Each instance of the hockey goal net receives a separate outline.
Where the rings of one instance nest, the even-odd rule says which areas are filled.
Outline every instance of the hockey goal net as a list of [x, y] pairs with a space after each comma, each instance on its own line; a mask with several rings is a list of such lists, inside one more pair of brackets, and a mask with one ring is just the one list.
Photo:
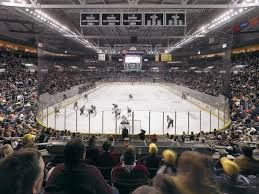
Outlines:
[[[134, 134], [136, 134], [140, 133], [141, 127], [141, 120], [130, 120], [129, 121], [131, 128], [130, 130], [132, 135], [132, 131], [134, 128]], [[133, 121], [133, 123], [131, 122]]]

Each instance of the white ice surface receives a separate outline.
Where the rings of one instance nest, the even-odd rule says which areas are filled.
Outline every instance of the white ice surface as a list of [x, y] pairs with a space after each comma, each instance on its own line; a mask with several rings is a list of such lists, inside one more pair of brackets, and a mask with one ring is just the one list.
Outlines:
[[[43, 122], [46, 126], [48, 118], [48, 126], [58, 129], [59, 130], [67, 129], [73, 132], [75, 131], [85, 133], [91, 132], [92, 133], [119, 133], [120, 120], [117, 121], [117, 132], [116, 129], [116, 120], [112, 112], [112, 104], [116, 102], [122, 110], [122, 114], [126, 115], [126, 107], [129, 106], [134, 112], [135, 127], [134, 134], [139, 133], [141, 128], [147, 131], [147, 135], [150, 128], [150, 134], [164, 134], [168, 132], [171, 134], [182, 134], [183, 131], [188, 132], [188, 111], [189, 113], [189, 132], [193, 131], [195, 133], [200, 132], [200, 125], [202, 130], [206, 132], [218, 127], [218, 117], [211, 115], [211, 120], [210, 117], [209, 112], [201, 110], [198, 107], [174, 94], [165, 87], [158, 85], [150, 85], [140, 84], [136, 85], [128, 84], [110, 84], [104, 86], [88, 95], [88, 101], [84, 101], [82, 97], [78, 102], [79, 108], [84, 105], [88, 108], [92, 104], [96, 106], [97, 112], [97, 116], [90, 116], [90, 131], [89, 128], [89, 117], [84, 116], [80, 116], [80, 110], [73, 110], [73, 104], [68, 105], [66, 108], [66, 116], [64, 107], [56, 117], [56, 123], [55, 120], [55, 115], [51, 113], [48, 117], [44, 117]], [[174, 127], [168, 130], [167, 127], [166, 115], [170, 115], [170, 117], [174, 119]], [[129, 101], [129, 94], [133, 94], [133, 101]], [[219, 119], [219, 127], [223, 127], [223, 121]], [[149, 122], [149, 113], [150, 115], [150, 125]], [[133, 119], [129, 116], [129, 120]], [[200, 110], [201, 112], [201, 120], [200, 117]]]

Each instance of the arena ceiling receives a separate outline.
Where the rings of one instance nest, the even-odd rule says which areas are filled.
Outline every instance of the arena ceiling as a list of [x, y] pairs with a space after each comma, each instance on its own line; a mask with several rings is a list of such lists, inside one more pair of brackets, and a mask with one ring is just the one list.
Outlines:
[[[73, 51], [94, 53], [100, 49], [103, 51], [114, 52], [132, 47], [139, 49], [143, 49], [149, 52], [170, 50], [168, 51], [174, 51], [170, 48], [182, 47], [186, 44], [179, 45], [180, 41], [185, 41], [189, 39], [198, 39], [201, 37], [207, 36], [210, 32], [202, 33], [195, 33], [203, 27], [211, 23], [214, 19], [231, 9], [237, 11], [245, 8], [244, 13], [236, 16], [229, 22], [225, 21], [219, 28], [212, 29], [210, 33], [218, 33], [227, 32], [233, 20], [237, 20], [244, 16], [253, 13], [258, 10], [258, 0], [0, 0], [0, 35], [4, 38], [10, 38], [33, 44], [38, 41], [43, 42], [49, 50], [68, 51]], [[80, 12], [95, 13], [120, 12], [169, 12], [171, 11], [182, 11], [186, 12], [186, 26], [174, 27], [131, 26], [127, 27], [123, 26], [109, 27], [98, 26], [94, 27], [80, 27]], [[30, 13], [31, 9], [34, 12], [38, 10], [56, 21], [60, 24], [56, 28], [51, 26], [39, 18]], [[132, 45], [131, 37], [137, 37], [137, 42]], [[63, 25], [65, 29], [61, 30]]]

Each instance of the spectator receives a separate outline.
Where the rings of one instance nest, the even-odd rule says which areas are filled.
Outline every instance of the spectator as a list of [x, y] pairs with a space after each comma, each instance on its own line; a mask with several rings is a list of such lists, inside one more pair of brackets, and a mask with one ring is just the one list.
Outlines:
[[1, 146], [0, 147], [0, 159], [3, 159], [9, 155], [13, 152], [13, 149], [11, 145], [10, 144], [6, 144]]
[[156, 145], [157, 144], [151, 143], [149, 146], [149, 155], [139, 160], [148, 168], [155, 168], [155, 169], [159, 168], [159, 167], [161, 163], [161, 156], [157, 155], [158, 151], [158, 149]]
[[147, 186], [140, 186], [142, 187], [138, 187], [135, 191], [134, 190], [132, 194], [162, 194], [161, 192], [157, 190], [153, 187]]
[[259, 172], [259, 161], [256, 161], [253, 157], [253, 152], [252, 148], [251, 148], [247, 146], [243, 146], [241, 149], [243, 155], [240, 156], [234, 159], [234, 161], [239, 167], [241, 171], [241, 173], [248, 174], [258, 174]]
[[38, 194], [41, 190], [42, 185], [44, 177], [44, 163], [41, 157], [39, 152], [33, 149], [22, 149], [17, 151], [16, 151], [9, 155], [4, 159], [0, 161], [0, 192], [4, 194]]
[[192, 142], [195, 140], [194, 134], [195, 133], [191, 132], [190, 139], [191, 143]]
[[96, 145], [96, 138], [95, 136], [91, 136], [88, 141], [88, 146], [86, 150], [86, 155], [87, 163], [89, 164], [96, 165], [98, 162], [100, 153]]
[[158, 140], [158, 138], [156, 134], [152, 134], [154, 135], [151, 135], [150, 139], [152, 143], [156, 143]]
[[147, 183], [148, 177], [148, 172], [147, 168], [143, 165], [136, 162], [136, 155], [135, 151], [133, 147], [129, 146], [130, 147], [127, 147], [122, 157], [122, 163], [117, 165], [112, 170], [112, 182], [119, 187], [121, 186], [119, 185], [125, 185], [132, 184], [136, 186], [139, 186], [144, 184]]
[[89, 165], [84, 164], [82, 161], [85, 157], [85, 146], [81, 138], [74, 138], [65, 146], [64, 155], [64, 163], [56, 166], [52, 172], [47, 182], [46, 190], [48, 193], [57, 192], [65, 192], [69, 194], [75, 193], [80, 194], [86, 193], [93, 194], [97, 193], [108, 194], [112, 193], [112, 189], [105, 181], [100, 172], [96, 167]]
[[115, 163], [114, 158], [112, 156], [111, 149], [110, 151], [111, 145], [109, 141], [105, 141], [103, 144], [103, 152], [100, 156], [98, 164], [98, 166], [103, 167], [112, 167]]
[[154, 179], [153, 183], [155, 188], [159, 189], [163, 194], [175, 193], [180, 194], [190, 194], [188, 193], [195, 194], [214, 194], [219, 193], [215, 187], [210, 183], [208, 176], [208, 171], [206, 167], [206, 163], [207, 161], [206, 157], [196, 152], [188, 151], [181, 154], [179, 159], [178, 164], [177, 176], [170, 177], [167, 175], [157, 175]]
[[158, 174], [163, 174], [174, 175], [176, 172], [176, 163], [177, 155], [174, 151], [167, 149], [168, 150], [164, 150], [162, 154], [164, 164], [161, 166], [157, 173]]
[[223, 170], [224, 173], [219, 176], [218, 175], [215, 179], [215, 183], [217, 183], [219, 187], [223, 190], [224, 193], [238, 194], [239, 193], [245, 192], [245, 190], [238, 186], [243, 185], [247, 185], [249, 184], [249, 180], [245, 177], [244, 176], [239, 174], [240, 170], [237, 164], [233, 162], [226, 157], [222, 157], [220, 160]]

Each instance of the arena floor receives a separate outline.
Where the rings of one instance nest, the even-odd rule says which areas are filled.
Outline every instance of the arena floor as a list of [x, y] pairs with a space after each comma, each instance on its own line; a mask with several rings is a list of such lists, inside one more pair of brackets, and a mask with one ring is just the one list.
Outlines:
[[[68, 129], [73, 132], [75, 131], [85, 133], [89, 133], [89, 126], [90, 128], [90, 133], [105, 133], [109, 134], [120, 133], [120, 124], [121, 120], [117, 121], [112, 113], [112, 103], [118, 104], [122, 111], [122, 115], [126, 115], [126, 109], [128, 105], [134, 112], [134, 134], [138, 134], [141, 128], [142, 129], [146, 130], [148, 135], [150, 128], [150, 134], [163, 134], [167, 133], [174, 134], [182, 134], [183, 131], [188, 132], [188, 111], [189, 113], [189, 132], [199, 133], [200, 129], [206, 132], [210, 131], [210, 129], [218, 128], [218, 118], [215, 114], [211, 116], [211, 128], [210, 125], [210, 116], [208, 111], [201, 110], [201, 123], [200, 120], [200, 108], [176, 95], [161, 85], [154, 85], [140, 84], [136, 85], [128, 84], [107, 84], [88, 94], [88, 101], [82, 99], [78, 100], [79, 108], [86, 104], [86, 109], [92, 104], [96, 106], [97, 112], [97, 116], [90, 116], [90, 127], [89, 124], [89, 118], [84, 115], [80, 116], [80, 111], [73, 109], [73, 103], [64, 108], [60, 109], [60, 113], [56, 115], [56, 123], [55, 120], [55, 114], [49, 114], [48, 119], [45, 115], [42, 123], [46, 125], [48, 120], [48, 126], [58, 129], [59, 130]], [[166, 116], [168, 115], [174, 119], [174, 127], [167, 129], [167, 125]], [[133, 94], [133, 101], [129, 101], [129, 94]], [[219, 122], [220, 128], [224, 125], [222, 120], [220, 118]], [[127, 118], [132, 122], [132, 116]], [[130, 134], [132, 134], [132, 130], [130, 130]]]

